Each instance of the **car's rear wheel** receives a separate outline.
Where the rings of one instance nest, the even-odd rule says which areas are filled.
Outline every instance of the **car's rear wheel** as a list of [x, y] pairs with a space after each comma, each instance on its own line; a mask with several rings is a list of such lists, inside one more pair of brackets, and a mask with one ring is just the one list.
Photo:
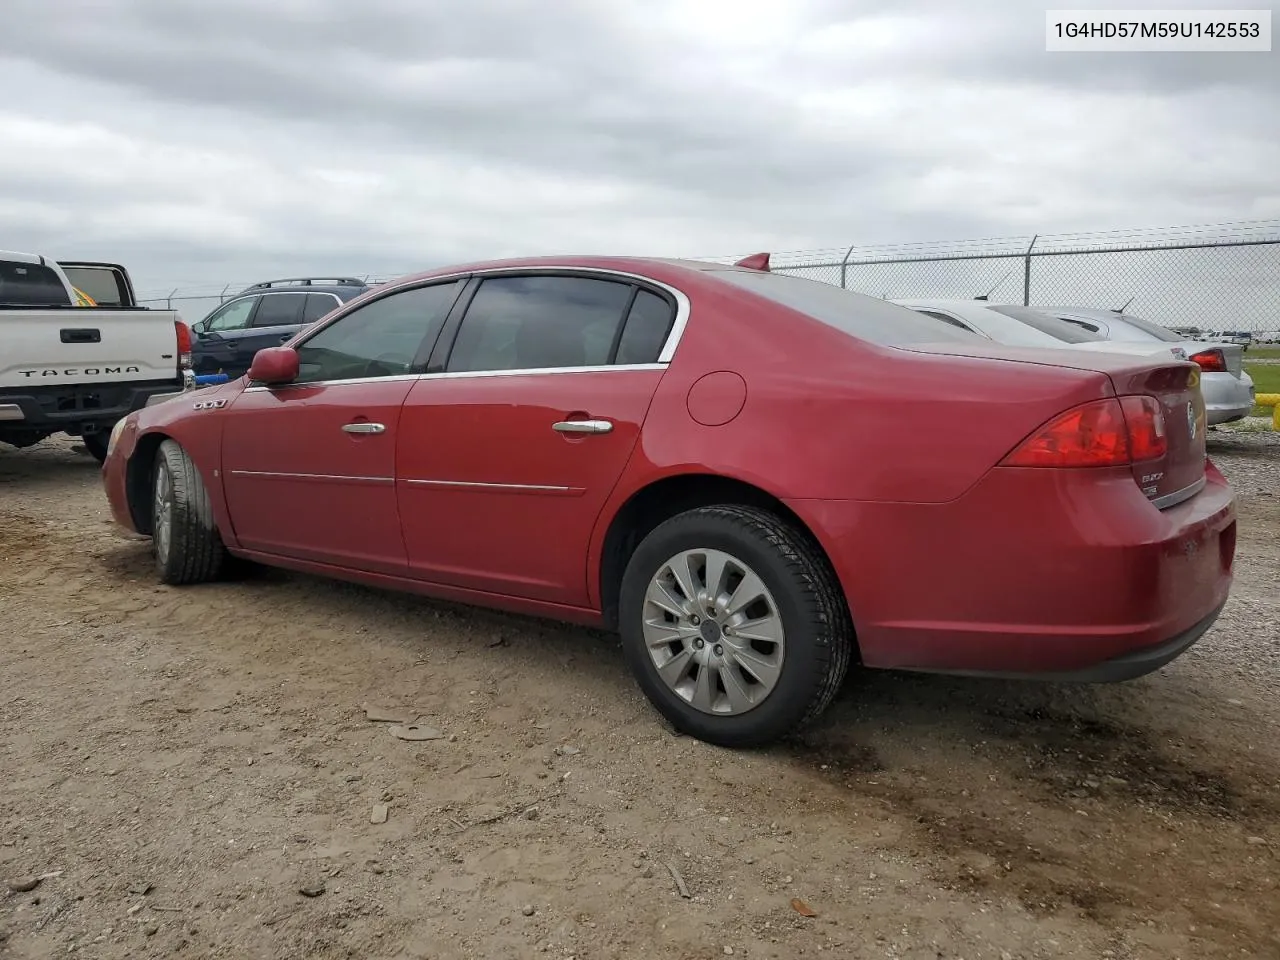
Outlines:
[[693, 509], [659, 524], [637, 547], [623, 576], [619, 612], [624, 650], [637, 681], [652, 704], [681, 731], [719, 745], [737, 747], [761, 745], [778, 740], [815, 719], [829, 704], [847, 671], [853, 649], [853, 626], [833, 572], [816, 544], [774, 513], [754, 507], [726, 505]]
[[194, 463], [180, 445], [172, 440], [165, 440], [159, 447], [156, 458], [152, 502], [152, 542], [157, 572], [163, 582], [174, 585], [192, 584], [216, 579], [221, 571], [227, 555], [214, 520], [208, 494]]

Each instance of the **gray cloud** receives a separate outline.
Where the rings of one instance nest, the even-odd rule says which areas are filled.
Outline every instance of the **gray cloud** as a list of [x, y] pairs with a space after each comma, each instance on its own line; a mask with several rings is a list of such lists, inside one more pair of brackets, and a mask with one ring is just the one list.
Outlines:
[[468, 4], [420, 4], [412, 0], [227, 0], [215, 5], [177, 0], [9, 0], [0, 41], [0, 83], [31, 94], [0, 105], [0, 214], [13, 232], [2, 244], [65, 255], [128, 256], [144, 285], [158, 286], [313, 269], [389, 272], [479, 256], [576, 251], [694, 254], [1049, 231], [1280, 215], [1280, 139], [1269, 119], [1280, 114], [1278, 59], [1270, 55], [1068, 55], [1043, 52], [1044, 6], [983, 0], [964, 5], [928, 0], [902, 2], [638, 3], [475, 1]]

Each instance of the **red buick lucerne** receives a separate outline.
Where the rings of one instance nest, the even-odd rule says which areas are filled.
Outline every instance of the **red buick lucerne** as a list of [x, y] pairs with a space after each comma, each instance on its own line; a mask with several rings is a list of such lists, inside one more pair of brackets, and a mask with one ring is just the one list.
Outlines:
[[1003, 347], [903, 307], [811, 280], [772, 272], [761, 255], [733, 264], [604, 257], [506, 260], [442, 269], [377, 286], [280, 346], [258, 352], [245, 378], [185, 393], [132, 414], [114, 430], [102, 476], [116, 520], [152, 539], [159, 579], [177, 585], [216, 579], [228, 555], [372, 585], [618, 630], [633, 674], [651, 703], [680, 730], [727, 747], [770, 743], [819, 716], [854, 660], [869, 667], [1026, 678], [1111, 681], [1144, 675], [1177, 657], [1211, 627], [1228, 596], [1236, 537], [1233, 493], [1205, 453], [1205, 415], [1195, 364], [1128, 355]]

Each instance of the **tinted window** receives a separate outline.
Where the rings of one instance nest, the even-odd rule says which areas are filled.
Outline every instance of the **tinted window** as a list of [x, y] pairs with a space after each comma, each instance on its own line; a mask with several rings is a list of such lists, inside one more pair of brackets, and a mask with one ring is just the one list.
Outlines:
[[74, 286], [90, 297], [100, 306], [120, 306], [127, 302], [123, 280], [118, 271], [104, 267], [63, 267], [63, 271]]
[[435, 340], [457, 296], [459, 281], [396, 292], [366, 304], [321, 330], [298, 346], [300, 373], [296, 383], [387, 376], [410, 373], [414, 359], [423, 343]]
[[1069, 323], [1059, 318], [1042, 312], [1034, 308], [1014, 305], [993, 305], [988, 308], [1005, 315], [1063, 342], [1076, 343], [1102, 341], [1106, 338], [1079, 326]]
[[674, 322], [674, 310], [667, 300], [647, 290], [638, 290], [621, 335], [615, 362], [619, 364], [644, 364], [656, 362]]
[[307, 297], [302, 320], [303, 324], [309, 324], [321, 318], [336, 309], [340, 304], [334, 296], [327, 294], [309, 294]]
[[[1155, 340], [1163, 342], [1180, 342], [1186, 338], [1163, 326], [1136, 316], [1128, 314], [1119, 314], [1112, 323], [1112, 339]], [[1134, 333], [1132, 337], [1123, 334]]]
[[523, 276], [484, 279], [466, 312], [446, 366], [449, 371], [480, 371], [607, 365], [615, 334], [632, 291], [629, 284], [591, 278], [562, 276]]
[[211, 315], [205, 325], [205, 329], [213, 331], [223, 331], [243, 329], [248, 326], [249, 318], [257, 299], [253, 297], [248, 297], [239, 300], [233, 301]]
[[808, 316], [854, 337], [882, 345], [940, 342], [972, 342], [973, 335], [937, 322], [905, 307], [814, 280], [781, 274], [744, 270], [708, 271], [708, 273], [728, 283]]
[[965, 330], [969, 330], [969, 328], [959, 320], [945, 314], [928, 310], [916, 310], [920, 313], [932, 317], [950, 325]]
[[254, 327], [265, 327], [301, 324], [301, 315], [303, 304], [306, 298], [306, 294], [278, 293], [276, 294], [266, 294], [261, 297], [258, 309], [252, 321]]
[[0, 303], [11, 305], [34, 306], [71, 306], [70, 294], [56, 272], [47, 266], [39, 264], [14, 261], [0, 260]]

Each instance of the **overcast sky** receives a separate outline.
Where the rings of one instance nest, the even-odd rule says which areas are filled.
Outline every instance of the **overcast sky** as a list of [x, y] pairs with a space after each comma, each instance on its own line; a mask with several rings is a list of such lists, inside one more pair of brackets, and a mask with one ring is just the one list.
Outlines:
[[398, 273], [476, 257], [573, 252], [703, 255], [1280, 217], [1280, 54], [1051, 54], [1044, 52], [1044, 4], [1009, 0], [732, 0], [6, 0], [0, 50], [0, 248], [124, 261], [145, 289], [238, 281], [296, 272]]

